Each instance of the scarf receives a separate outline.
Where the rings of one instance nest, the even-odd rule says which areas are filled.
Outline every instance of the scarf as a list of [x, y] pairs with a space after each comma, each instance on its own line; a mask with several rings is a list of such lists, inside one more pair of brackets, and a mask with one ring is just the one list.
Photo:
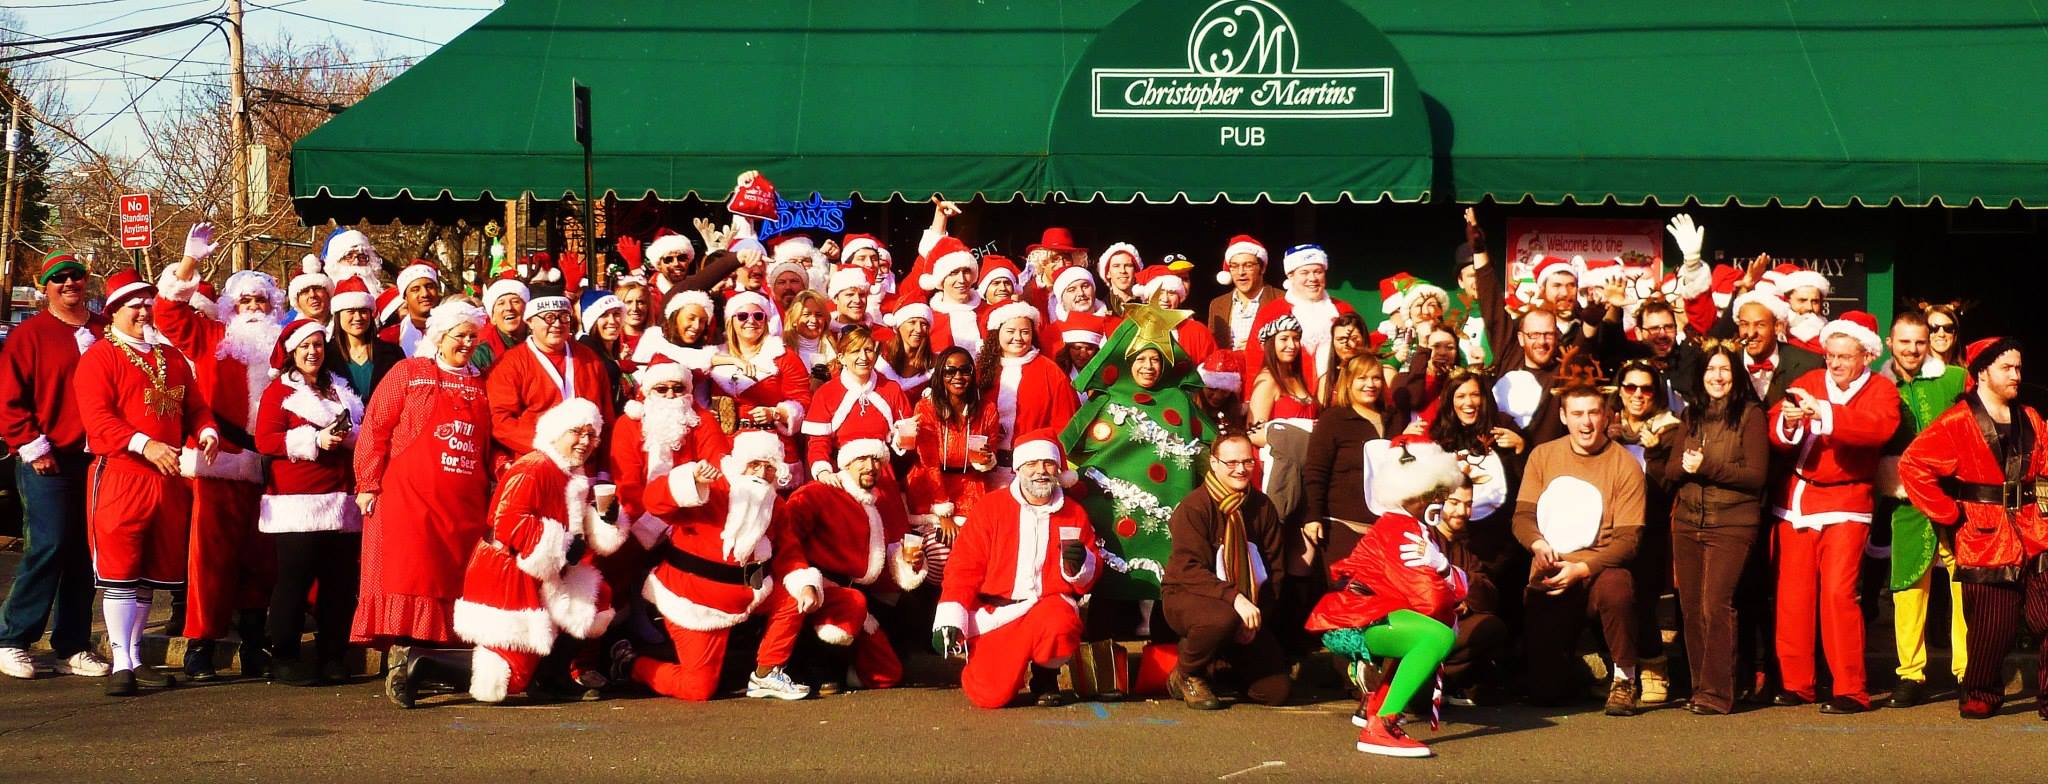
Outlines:
[[1213, 472], [1204, 478], [1205, 487], [1224, 519], [1220, 547], [1225, 574], [1220, 576], [1232, 583], [1240, 595], [1256, 602], [1256, 586], [1249, 556], [1249, 546], [1242, 510], [1247, 494], [1242, 491], [1231, 491]]

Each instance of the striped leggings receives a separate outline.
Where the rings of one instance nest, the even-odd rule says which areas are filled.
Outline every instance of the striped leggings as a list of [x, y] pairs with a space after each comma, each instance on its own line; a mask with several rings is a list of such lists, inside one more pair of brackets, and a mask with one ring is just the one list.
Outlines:
[[1990, 584], [1966, 583], [1962, 585], [1963, 608], [1968, 626], [1967, 635], [1968, 660], [1959, 697], [1966, 700], [1972, 697], [1998, 706], [2004, 699], [2003, 664], [2023, 624], [2041, 639], [2039, 683], [2048, 684], [2048, 572], [2031, 571], [2017, 584]]

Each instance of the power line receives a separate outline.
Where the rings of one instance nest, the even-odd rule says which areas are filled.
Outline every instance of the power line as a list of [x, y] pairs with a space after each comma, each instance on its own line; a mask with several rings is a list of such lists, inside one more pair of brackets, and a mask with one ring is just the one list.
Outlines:
[[217, 28], [223, 19], [217, 15], [206, 15], [169, 23], [138, 28], [54, 38], [47, 38], [20, 31], [0, 27], [0, 31], [35, 39], [34, 43], [59, 43], [82, 42], [72, 46], [43, 51], [29, 50], [21, 43], [12, 44], [12, 48], [23, 49], [24, 53], [0, 57], [0, 64], [50, 57], [77, 52], [104, 49], [116, 44], [131, 42], [182, 29], [203, 25]]
[[16, 8], [23, 10], [35, 10], [80, 7], [104, 5], [122, 2], [128, 2], [132, 0], [88, 0], [83, 2], [76, 2], [41, 5], [31, 5], [17, 6]]
[[284, 10], [279, 6], [267, 6], [251, 3], [250, 7], [257, 10], [269, 10], [310, 20], [416, 42], [438, 47], [445, 43], [354, 24], [289, 10]]
[[376, 4], [430, 10], [455, 11], [495, 11], [498, 7], [485, 7], [451, 6], [401, 2], [397, 0], [361, 0], [364, 2]]
[[[77, 137], [81, 142], [85, 139], [91, 138], [110, 124], [122, 113], [133, 107], [156, 86], [162, 83], [160, 79], [151, 83], [140, 91], [123, 107], [92, 130]], [[187, 58], [209, 39], [211, 35], [203, 35], [185, 52]], [[164, 72], [166, 76], [183, 62], [183, 57], [177, 62]]]
[[165, 11], [175, 8], [212, 2], [215, 6], [213, 13], [221, 10], [219, 0], [186, 0], [186, 2], [173, 3], [168, 5], [146, 7], [127, 12], [107, 19], [95, 21], [56, 31], [56, 35], [106, 24], [140, 14], [161, 11]]
[[33, 39], [35, 43], [61, 43], [149, 32], [164, 32], [196, 24], [209, 23], [220, 18], [215, 15], [209, 14], [189, 18], [182, 20], [119, 30], [101, 31], [70, 36], [46, 37], [22, 31], [0, 28], [0, 32], [5, 32]]

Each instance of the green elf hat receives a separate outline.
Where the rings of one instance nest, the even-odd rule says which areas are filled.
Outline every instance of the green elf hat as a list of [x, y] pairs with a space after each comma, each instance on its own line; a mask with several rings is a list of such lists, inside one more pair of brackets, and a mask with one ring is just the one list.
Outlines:
[[60, 251], [51, 253], [46, 256], [37, 275], [36, 280], [38, 286], [47, 285], [50, 279], [59, 273], [68, 269], [75, 271], [81, 275], [89, 275], [88, 271], [83, 263], [72, 254]]

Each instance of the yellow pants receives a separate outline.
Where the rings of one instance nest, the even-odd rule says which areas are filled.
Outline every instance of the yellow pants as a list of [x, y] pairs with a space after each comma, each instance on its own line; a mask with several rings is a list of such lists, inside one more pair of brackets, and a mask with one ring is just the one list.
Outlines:
[[[1899, 663], [1896, 674], [1903, 680], [1924, 681], [1928, 658], [1925, 636], [1929, 605], [1932, 567], [1913, 586], [1893, 593], [1895, 639]], [[1949, 583], [1951, 627], [1950, 631], [1951, 669], [1959, 682], [1962, 677], [1967, 662], [1966, 623], [1963, 611], [1961, 584], [1951, 579]], [[1937, 555], [1940, 565], [1953, 579], [1955, 560], [1949, 547], [1945, 544], [1938, 544]]]

